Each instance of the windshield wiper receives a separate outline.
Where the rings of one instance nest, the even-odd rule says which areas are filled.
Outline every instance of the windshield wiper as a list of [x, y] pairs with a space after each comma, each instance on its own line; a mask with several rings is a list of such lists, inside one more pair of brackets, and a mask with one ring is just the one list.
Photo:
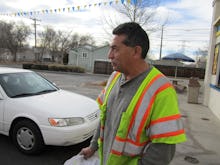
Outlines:
[[45, 89], [47, 90], [43, 90], [35, 93], [35, 95], [40, 95], [41, 94], [53, 92], [58, 90], [54, 89]]
[[35, 93], [20, 93], [22, 94], [18, 94], [10, 97], [13, 98], [24, 97], [31, 96], [35, 95]]
[[23, 93], [12, 96], [10, 97], [12, 98], [25, 97], [31, 96], [38, 95], [46, 93], [48, 93], [53, 92], [58, 90], [54, 89], [46, 89], [48, 90], [44, 90], [34, 93]]

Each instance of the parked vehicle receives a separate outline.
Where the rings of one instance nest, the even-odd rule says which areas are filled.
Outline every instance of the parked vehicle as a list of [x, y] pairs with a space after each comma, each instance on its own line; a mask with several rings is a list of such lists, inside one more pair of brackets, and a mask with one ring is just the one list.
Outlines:
[[99, 121], [99, 114], [98, 107], [95, 100], [89, 98], [78, 94], [60, 89], [52, 83], [40, 75], [33, 71], [23, 69], [0, 67], [0, 133], [11, 137], [13, 142], [18, 149], [24, 153], [31, 154], [39, 153], [45, 145], [49, 145], [66, 146], [76, 144], [84, 141], [91, 137]]

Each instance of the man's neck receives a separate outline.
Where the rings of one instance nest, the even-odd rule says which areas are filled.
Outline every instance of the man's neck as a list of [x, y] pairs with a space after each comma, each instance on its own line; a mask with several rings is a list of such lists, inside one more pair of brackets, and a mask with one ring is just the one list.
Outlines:
[[126, 80], [128, 81], [134, 78], [150, 68], [149, 64], [145, 62], [142, 63], [136, 66], [131, 67], [127, 73], [124, 73], [125, 77]]

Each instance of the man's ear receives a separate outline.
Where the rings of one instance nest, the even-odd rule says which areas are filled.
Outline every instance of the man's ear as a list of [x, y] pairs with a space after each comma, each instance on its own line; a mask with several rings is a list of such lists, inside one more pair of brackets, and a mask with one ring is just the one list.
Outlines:
[[135, 49], [135, 54], [133, 55], [137, 58], [141, 58], [142, 50], [141, 46], [135, 46], [134, 51]]

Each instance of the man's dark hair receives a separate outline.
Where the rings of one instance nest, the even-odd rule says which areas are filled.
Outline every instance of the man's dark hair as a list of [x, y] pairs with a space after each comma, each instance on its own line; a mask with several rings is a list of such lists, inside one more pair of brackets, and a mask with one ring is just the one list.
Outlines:
[[139, 24], [134, 22], [128, 22], [126, 23], [121, 24], [114, 29], [112, 33], [115, 35], [125, 35], [126, 37], [126, 39], [122, 42], [127, 46], [133, 47], [136, 46], [141, 46], [142, 50], [142, 55], [141, 55], [144, 60], [148, 52], [149, 48], [149, 39], [147, 34]]

